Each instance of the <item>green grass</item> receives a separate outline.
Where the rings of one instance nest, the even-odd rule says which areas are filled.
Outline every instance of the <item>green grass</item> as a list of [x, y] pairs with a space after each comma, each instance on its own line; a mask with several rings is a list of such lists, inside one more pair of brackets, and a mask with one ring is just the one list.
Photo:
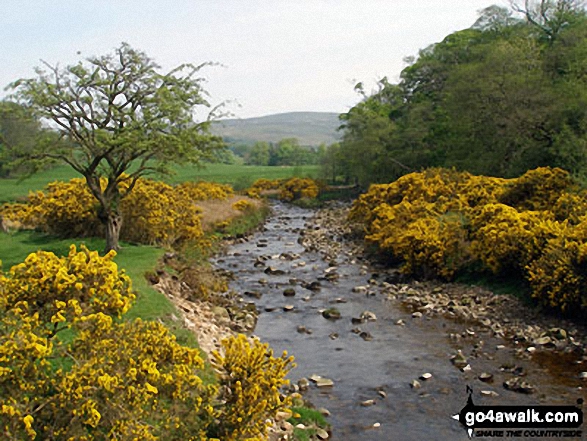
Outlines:
[[[208, 164], [202, 168], [191, 165], [177, 166], [173, 167], [173, 174], [169, 176], [153, 176], [153, 178], [162, 180], [171, 184], [175, 184], [187, 181], [210, 181], [229, 184], [238, 190], [248, 188], [257, 178], [276, 179], [290, 178], [295, 176], [304, 177], [316, 177], [319, 173], [319, 166], [276, 167], [270, 166], [256, 166], [213, 164]], [[0, 179], [0, 203], [11, 201], [27, 196], [30, 191], [42, 190], [48, 183], [56, 180], [67, 181], [75, 177], [81, 177], [70, 166], [60, 165], [47, 170], [41, 171], [30, 177], [22, 179], [13, 178], [7, 179]]]
[[[168, 322], [175, 309], [171, 302], [162, 294], [152, 288], [144, 277], [146, 271], [154, 268], [165, 250], [159, 248], [142, 245], [132, 245], [123, 243], [121, 249], [115, 258], [115, 262], [130, 276], [133, 282], [133, 287], [138, 293], [137, 302], [126, 315], [127, 319], [141, 318], [147, 320], [161, 319]], [[16, 231], [18, 232], [0, 234], [0, 259], [2, 263], [2, 268], [5, 272], [12, 266], [22, 262], [29, 254], [40, 250], [49, 251], [61, 256], [67, 254], [72, 243], [77, 245], [84, 244], [90, 249], [97, 250], [104, 250], [104, 240], [99, 238], [67, 239], [59, 238], [32, 231]]]

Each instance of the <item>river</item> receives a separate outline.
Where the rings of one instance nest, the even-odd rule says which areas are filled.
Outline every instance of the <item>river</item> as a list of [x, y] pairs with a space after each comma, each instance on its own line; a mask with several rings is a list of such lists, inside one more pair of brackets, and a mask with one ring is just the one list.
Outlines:
[[[343, 247], [335, 259], [324, 260], [318, 252], [307, 252], [300, 243], [300, 233], [312, 225], [313, 211], [274, 202], [273, 213], [262, 230], [244, 242], [233, 245], [212, 263], [234, 274], [231, 289], [244, 293], [253, 293], [261, 298], [252, 297], [260, 313], [254, 334], [280, 354], [284, 349], [295, 357], [297, 367], [289, 374], [292, 381], [317, 375], [333, 380], [333, 387], [318, 388], [313, 384], [303, 396], [316, 406], [326, 408], [331, 412], [332, 440], [468, 440], [468, 435], [459, 422], [450, 417], [466, 406], [468, 385], [472, 388], [475, 404], [494, 405], [543, 404], [574, 405], [584, 394], [574, 381], [565, 381], [534, 361], [515, 357], [515, 348], [484, 330], [443, 318], [413, 318], [411, 312], [382, 294], [373, 280], [378, 270]], [[505, 367], [514, 365], [525, 374], [524, 380], [536, 386], [536, 393], [530, 395], [506, 390], [502, 384], [509, 374]], [[451, 363], [450, 358], [459, 349], [469, 357], [471, 370], [463, 372]], [[324, 319], [322, 311], [333, 307], [339, 310], [341, 319]], [[366, 311], [375, 314], [376, 320], [360, 322], [359, 317]], [[494, 376], [491, 383], [481, 381], [478, 377], [485, 371]], [[465, 336], [455, 341], [450, 334]], [[332, 237], [333, 241], [342, 241], [341, 237]], [[422, 379], [423, 374], [431, 374], [430, 378]], [[326, 277], [334, 272], [339, 277]], [[287, 288], [289, 296], [283, 296]]]

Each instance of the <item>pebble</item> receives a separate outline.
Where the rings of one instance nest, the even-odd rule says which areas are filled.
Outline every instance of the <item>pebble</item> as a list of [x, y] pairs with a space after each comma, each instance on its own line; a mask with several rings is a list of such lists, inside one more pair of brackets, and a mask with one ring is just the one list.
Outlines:
[[412, 318], [420, 318], [424, 315], [421, 312], [417, 311], [412, 313]]
[[362, 401], [361, 404], [362, 407], [367, 407], [372, 406], [376, 404], [376, 401], [372, 399], [370, 399], [368, 400]]
[[418, 378], [421, 380], [426, 381], [432, 378], [432, 374], [430, 373], [424, 373]]
[[417, 389], [421, 387], [421, 383], [419, 381], [415, 380], [413, 380], [410, 384], [411, 388], [416, 389]]
[[295, 306], [293, 305], [285, 305], [283, 308], [284, 311], [286, 312], [290, 312], [294, 310], [295, 308]]

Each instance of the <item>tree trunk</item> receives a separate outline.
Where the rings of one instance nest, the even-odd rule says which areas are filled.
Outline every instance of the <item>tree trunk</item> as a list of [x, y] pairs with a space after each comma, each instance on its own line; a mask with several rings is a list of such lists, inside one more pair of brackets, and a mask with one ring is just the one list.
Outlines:
[[105, 217], [104, 221], [105, 227], [105, 240], [106, 238], [105, 254], [111, 250], [119, 251], [119, 237], [122, 225], [122, 217], [120, 214], [113, 212], [109, 212]]

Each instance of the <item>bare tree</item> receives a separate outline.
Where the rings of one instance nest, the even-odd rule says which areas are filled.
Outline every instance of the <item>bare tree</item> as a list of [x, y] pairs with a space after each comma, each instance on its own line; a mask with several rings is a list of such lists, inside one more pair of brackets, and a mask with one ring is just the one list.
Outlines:
[[524, 0], [523, 5], [514, 0], [509, 0], [513, 10], [524, 15], [527, 21], [538, 28], [546, 36], [549, 41], [554, 41], [562, 29], [571, 22], [576, 15], [585, 9], [585, 0]]

